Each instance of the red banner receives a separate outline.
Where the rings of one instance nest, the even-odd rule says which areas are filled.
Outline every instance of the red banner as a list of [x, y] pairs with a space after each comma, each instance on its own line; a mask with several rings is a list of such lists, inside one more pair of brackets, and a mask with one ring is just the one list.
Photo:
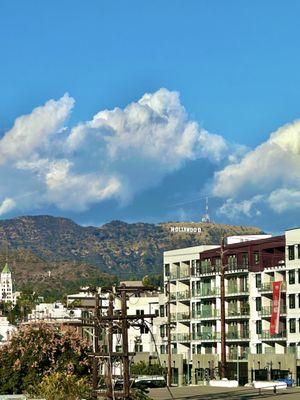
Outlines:
[[279, 333], [279, 322], [280, 310], [281, 290], [282, 281], [278, 281], [277, 282], [273, 282], [273, 293], [272, 312], [270, 326], [270, 334], [273, 335]]

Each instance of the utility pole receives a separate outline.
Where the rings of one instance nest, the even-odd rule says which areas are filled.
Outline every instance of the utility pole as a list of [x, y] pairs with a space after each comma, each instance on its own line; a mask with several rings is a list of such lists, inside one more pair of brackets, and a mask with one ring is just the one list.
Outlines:
[[[96, 393], [98, 386], [98, 361], [96, 357], [94, 357], [92, 363], [92, 381], [94, 398], [98, 398]], [[94, 353], [98, 353], [99, 351], [99, 325], [98, 323], [94, 325], [93, 334], [93, 349]], [[99, 322], [100, 314], [100, 297], [98, 292], [96, 289], [95, 296], [95, 297], [94, 319]]]
[[171, 386], [172, 382], [172, 358], [171, 337], [171, 310], [170, 303], [171, 305], [170, 299], [171, 301], [170, 295], [171, 297], [170, 288], [170, 280], [169, 278], [167, 285], [167, 298], [168, 296], [167, 305], [167, 337], [168, 341], [167, 345], [168, 357], [168, 367], [167, 382], [168, 386]]
[[225, 378], [226, 376], [226, 336], [225, 313], [225, 271], [226, 267], [224, 263], [224, 237], [222, 237], [221, 242], [220, 254], [221, 274], [221, 329], [221, 369], [220, 373], [221, 379]]
[[128, 399], [130, 395], [130, 370], [129, 372], [130, 366], [129, 362], [128, 343], [128, 333], [127, 310], [127, 304], [126, 289], [125, 285], [121, 287], [121, 307], [122, 325], [121, 323], [122, 329], [122, 334], [123, 356], [123, 371], [124, 399]]
[[[108, 354], [109, 352], [108, 366], [107, 371], [108, 369], [107, 384], [107, 397], [109, 398], [113, 398], [113, 384], [112, 380], [113, 370], [112, 358], [113, 346], [113, 320], [108, 321]], [[107, 315], [112, 318], [113, 316], [113, 300], [114, 298], [112, 293], [109, 294], [109, 299], [108, 310]]]

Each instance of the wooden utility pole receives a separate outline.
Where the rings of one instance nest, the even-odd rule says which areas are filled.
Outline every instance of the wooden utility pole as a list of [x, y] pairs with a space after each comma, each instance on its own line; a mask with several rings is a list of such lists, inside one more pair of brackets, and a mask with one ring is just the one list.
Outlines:
[[130, 395], [130, 365], [129, 360], [128, 337], [128, 333], [127, 310], [127, 303], [126, 290], [126, 286], [121, 287], [121, 302], [122, 330], [123, 360], [123, 375], [124, 395], [124, 399], [128, 399]]
[[170, 304], [171, 306], [171, 300], [170, 295], [171, 297], [170, 288], [170, 280], [168, 280], [167, 287], [167, 336], [168, 344], [167, 342], [168, 360], [168, 367], [167, 382], [168, 386], [172, 386], [172, 356], [171, 337], [171, 309]]
[[221, 379], [225, 378], [226, 376], [226, 335], [225, 312], [225, 271], [226, 267], [224, 263], [224, 237], [222, 237], [221, 242], [220, 254], [221, 280], [221, 315], [221, 368], [220, 373]]
[[[109, 398], [113, 398], [113, 383], [112, 379], [113, 371], [113, 363], [112, 359], [113, 347], [113, 320], [108, 321], [108, 355], [109, 353], [108, 365], [107, 372], [108, 370], [107, 383], [107, 397]], [[112, 293], [110, 293], [109, 296], [109, 302], [107, 315], [112, 318], [113, 316], [113, 302], [114, 298]]]
[[[94, 397], [97, 398], [96, 391], [98, 387], [98, 360], [95, 356], [93, 359], [92, 366], [92, 381]], [[99, 325], [98, 323], [94, 325], [93, 334], [93, 349], [94, 353], [98, 353], [99, 351]], [[98, 291], [96, 291], [95, 294], [95, 298], [94, 319], [98, 321], [99, 321], [100, 315], [100, 297]]]

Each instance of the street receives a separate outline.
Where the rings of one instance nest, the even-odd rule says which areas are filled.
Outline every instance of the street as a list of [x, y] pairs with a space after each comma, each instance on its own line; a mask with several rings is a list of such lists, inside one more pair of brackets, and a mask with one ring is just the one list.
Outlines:
[[233, 400], [242, 400], [261, 399], [274, 400], [272, 399], [281, 400], [298, 400], [300, 397], [300, 387], [285, 389], [287, 390], [278, 390], [275, 395], [272, 390], [265, 390], [260, 393], [258, 389], [246, 388], [247, 387], [235, 388], [219, 388], [207, 386], [190, 386], [188, 387], [174, 387], [170, 389], [171, 393], [169, 392], [167, 388], [151, 389], [149, 393], [150, 397], [156, 400], [165, 400], [174, 398], [175, 399], [214, 400], [222, 399]]

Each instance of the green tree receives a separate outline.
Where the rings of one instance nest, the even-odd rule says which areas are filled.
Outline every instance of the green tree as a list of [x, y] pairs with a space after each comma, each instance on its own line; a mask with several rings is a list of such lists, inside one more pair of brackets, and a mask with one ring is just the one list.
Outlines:
[[13, 336], [11, 342], [1, 348], [0, 357], [0, 394], [15, 393], [21, 393], [29, 389], [30, 386], [35, 386], [39, 384], [43, 377], [58, 372], [67, 372], [77, 377], [87, 376], [89, 369], [89, 363], [88, 356], [90, 349], [88, 345], [79, 337], [75, 331], [68, 330], [63, 333], [58, 326], [38, 323], [22, 326]]
[[31, 387], [29, 390], [29, 395], [32, 397], [36, 397], [43, 398], [46, 400], [72, 400], [91, 399], [92, 393], [91, 387], [86, 377], [79, 378], [73, 374], [64, 373], [60, 372], [55, 373], [50, 375], [45, 376], [39, 384], [35, 387]]

